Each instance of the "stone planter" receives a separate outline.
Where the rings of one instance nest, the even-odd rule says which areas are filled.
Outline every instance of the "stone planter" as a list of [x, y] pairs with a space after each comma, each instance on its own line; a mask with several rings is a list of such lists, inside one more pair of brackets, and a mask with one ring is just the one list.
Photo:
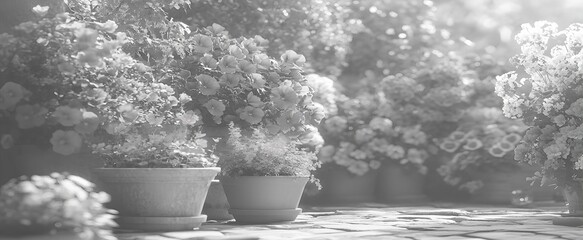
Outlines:
[[294, 221], [301, 212], [301, 210], [298, 206], [304, 188], [309, 179], [308, 177], [280, 176], [243, 176], [239, 177], [222, 177], [221, 181], [230, 206], [229, 213], [233, 215], [237, 223], [250, 224], [259, 224], [290, 221]]
[[222, 183], [218, 180], [212, 180], [203, 208], [202, 213], [207, 215], [207, 220], [214, 220], [223, 221], [233, 219], [233, 216], [228, 212], [229, 204], [223, 188]]
[[345, 203], [352, 203], [375, 202], [375, 193], [377, 181], [377, 171], [370, 171], [361, 176], [351, 173], [344, 167], [333, 164], [326, 164], [320, 169], [318, 171], [317, 177], [320, 179], [322, 187], [321, 197], [321, 201], [327, 203], [336, 203], [340, 204]]
[[206, 219], [206, 215], [201, 214], [204, 201], [212, 180], [220, 170], [220, 168], [102, 168], [94, 170], [104, 184], [104, 190], [112, 196], [110, 207], [119, 211], [119, 217], [117, 221], [121, 228], [145, 231], [170, 231], [191, 230], [200, 226]]
[[389, 203], [419, 203], [428, 201], [428, 197], [424, 194], [425, 176], [414, 170], [410, 170], [396, 164], [388, 164], [384, 163], [379, 170], [377, 189], [378, 197], [379, 201]]

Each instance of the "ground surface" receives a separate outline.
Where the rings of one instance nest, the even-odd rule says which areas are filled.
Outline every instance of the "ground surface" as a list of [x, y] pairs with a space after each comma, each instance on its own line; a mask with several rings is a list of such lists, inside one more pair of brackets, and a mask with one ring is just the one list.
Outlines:
[[575, 227], [569, 226], [553, 225], [553, 221], [573, 220], [574, 223], [582, 222], [583, 218], [569, 218], [561, 217], [565, 209], [563, 205], [539, 203], [531, 208], [516, 208], [500, 206], [486, 206], [482, 205], [464, 206], [449, 204], [428, 204], [424, 206], [396, 206], [377, 204], [363, 204], [348, 206], [304, 207], [304, 211], [295, 222], [266, 225], [241, 225], [234, 222], [207, 222], [197, 231], [162, 233], [118, 233], [118, 237], [122, 240], [165, 240], [188, 239], [259, 239], [263, 240], [292, 239], [314, 239], [318, 240], [347, 239], [428, 240], [438, 239], [451, 240], [488, 240], [509, 239], [514, 240], [529, 239], [564, 239], [583, 240], [583, 226]]

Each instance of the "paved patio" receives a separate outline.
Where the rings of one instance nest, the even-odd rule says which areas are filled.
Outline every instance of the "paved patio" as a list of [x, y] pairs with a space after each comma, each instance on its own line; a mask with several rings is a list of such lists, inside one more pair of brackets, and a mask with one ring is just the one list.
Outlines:
[[[583, 218], [563, 218], [565, 207], [555, 203], [538, 203], [530, 208], [517, 208], [502, 206], [443, 204], [427, 204], [423, 206], [403, 206], [379, 204], [363, 204], [348, 206], [302, 206], [304, 211], [295, 222], [266, 225], [241, 225], [232, 221], [222, 222], [206, 222], [199, 230], [182, 232], [154, 233], [119, 232], [118, 237], [122, 240], [129, 240], [224, 239], [261, 239], [270, 240], [285, 239], [289, 240], [310, 239], [324, 240], [343, 239], [429, 240], [437, 239], [452, 240], [487, 240], [510, 239], [514, 240], [527, 239], [568, 239], [579, 240], [583, 239]], [[571, 226], [553, 225], [553, 221], [558, 221]]]

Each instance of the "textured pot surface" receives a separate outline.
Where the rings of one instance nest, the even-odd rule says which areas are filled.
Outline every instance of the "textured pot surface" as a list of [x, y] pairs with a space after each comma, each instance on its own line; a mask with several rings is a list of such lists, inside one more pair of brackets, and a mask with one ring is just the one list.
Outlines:
[[191, 217], [200, 215], [211, 181], [219, 171], [219, 168], [185, 168], [181, 169], [165, 168], [101, 168], [95, 170], [103, 183], [105, 189], [112, 197], [112, 199], [110, 207], [119, 211], [120, 216], [139, 217]]
[[227, 197], [230, 207], [234, 209], [252, 209], [259, 210], [296, 209], [298, 205], [304, 188], [309, 179], [308, 177], [276, 176], [244, 176], [240, 177], [222, 177], [221, 181]]
[[317, 176], [321, 180], [322, 190], [321, 197], [323, 202], [330, 203], [349, 203], [370, 202], [375, 201], [375, 193], [377, 181], [377, 171], [370, 171], [361, 176], [348, 172], [345, 167], [337, 166], [325, 166], [320, 169]]
[[378, 178], [377, 193], [380, 201], [394, 203], [415, 203], [428, 201], [428, 197], [424, 194], [425, 176], [416, 171], [412, 170], [406, 169], [401, 166], [393, 164], [384, 164], [380, 169]]

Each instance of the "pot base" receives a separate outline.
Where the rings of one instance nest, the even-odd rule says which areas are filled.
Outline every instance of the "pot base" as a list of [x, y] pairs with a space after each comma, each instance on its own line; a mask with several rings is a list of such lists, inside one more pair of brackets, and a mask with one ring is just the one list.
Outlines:
[[285, 222], [294, 221], [297, 217], [302, 211], [301, 207], [294, 209], [272, 210], [258, 210], [236, 209], [229, 209], [229, 213], [233, 215], [237, 223], [246, 224], [259, 224], [281, 222]]
[[193, 217], [124, 217], [122, 216], [116, 219], [116, 221], [120, 226], [121, 229], [127, 229], [147, 231], [177, 231], [192, 230], [200, 227], [202, 223], [206, 222], [207, 217], [205, 214]]

